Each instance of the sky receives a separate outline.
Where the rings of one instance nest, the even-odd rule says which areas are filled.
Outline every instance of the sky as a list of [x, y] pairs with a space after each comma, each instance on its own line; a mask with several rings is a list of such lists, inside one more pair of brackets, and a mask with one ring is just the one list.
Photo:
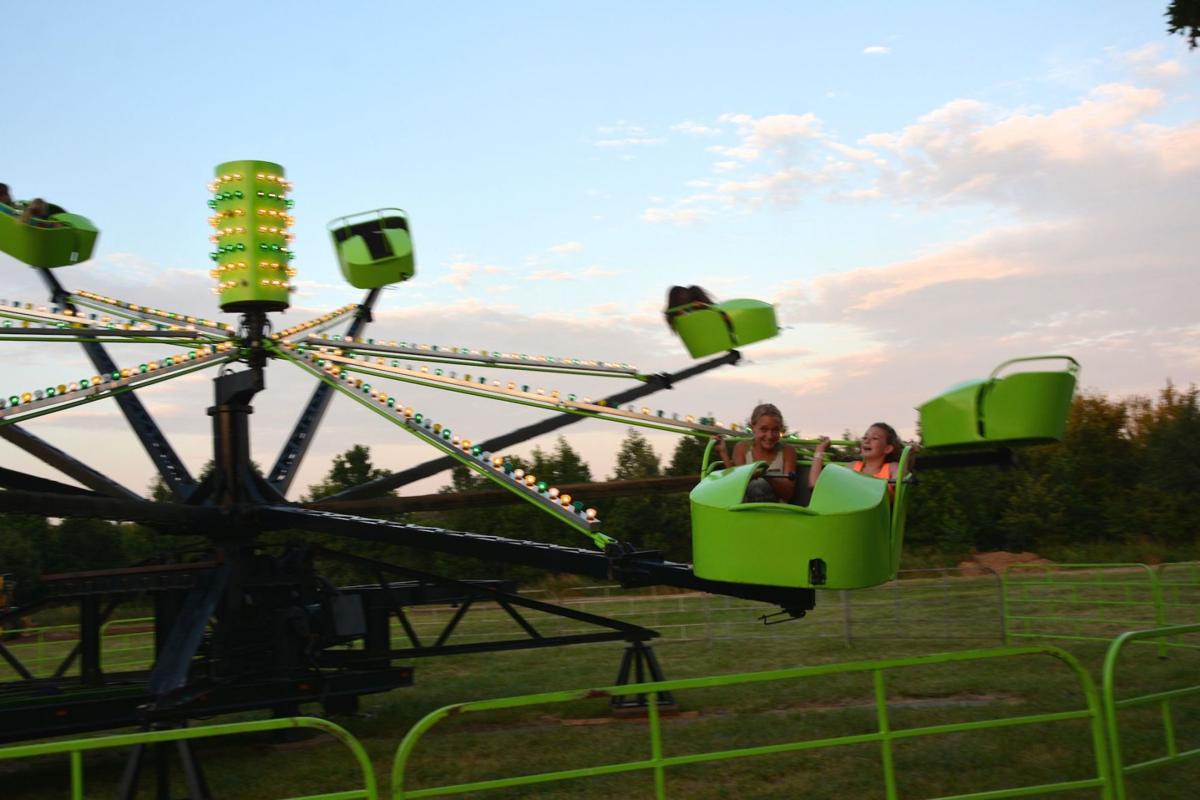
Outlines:
[[[340, 275], [325, 226], [336, 217], [384, 206], [407, 210], [417, 250], [417, 276], [384, 292], [368, 334], [381, 338], [631, 362], [646, 372], [677, 371], [693, 362], [660, 317], [668, 286], [700, 284], [721, 300], [745, 296], [776, 304], [782, 335], [744, 348], [742, 361], [645, 400], [653, 408], [741, 421], [760, 400], [774, 402], [800, 436], [839, 435], [884, 419], [911, 437], [918, 405], [960, 380], [983, 377], [1009, 357], [1065, 353], [1081, 361], [1084, 389], [1118, 398], [1200, 381], [1196, 207], [1200, 192], [1200, 53], [1165, 32], [1164, 3], [892, 3], [662, 2], [230, 3], [210, 3], [18, 4], [5, 10], [6, 58], [22, 75], [0, 85], [6, 131], [0, 174], [18, 199], [40, 196], [90, 218], [102, 231], [93, 260], [55, 273], [66, 286], [208, 317], [218, 313], [208, 274], [207, 184], [218, 162], [250, 158], [280, 162], [295, 185], [297, 293], [279, 328], [362, 298]], [[34, 420], [27, 429], [142, 492], [154, 470], [110, 401]], [[336, 454], [357, 443], [370, 445], [376, 466], [398, 470], [436, 454], [346, 398], [336, 399], [290, 494], [319, 481]], [[211, 372], [148, 388], [140, 395], [193, 473], [210, 457]], [[311, 389], [311, 379], [283, 363], [272, 365], [252, 419], [255, 460], [270, 467]], [[535, 421], [545, 412], [397, 387], [403, 399], [477, 440]], [[5, 344], [5, 394], [91, 374], [77, 346]], [[564, 431], [599, 479], [609, 476], [624, 428], [588, 420]], [[0, 297], [44, 302], [46, 292], [34, 271], [0, 253]], [[619, 391], [627, 381], [547, 377], [542, 386], [593, 395]], [[0, 442], [0, 465], [62, 479], [9, 444]], [[118, 364], [160, 352], [112, 345]], [[655, 432], [650, 440], [666, 460], [677, 440]], [[448, 480], [441, 475], [404, 491], [431, 491]]]

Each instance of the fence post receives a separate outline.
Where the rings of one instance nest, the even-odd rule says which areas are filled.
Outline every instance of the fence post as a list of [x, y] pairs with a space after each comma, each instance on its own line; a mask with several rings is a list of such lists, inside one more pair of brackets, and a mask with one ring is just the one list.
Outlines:
[[651, 690], [646, 696], [649, 704], [648, 709], [648, 723], [650, 728], [651, 744], [651, 755], [654, 765], [654, 772], [655, 794], [656, 800], [666, 800], [665, 777], [665, 769], [662, 762], [663, 758], [662, 734], [659, 710], [659, 690]]
[[999, 601], [1001, 633], [1003, 644], [1007, 646], [1011, 644], [1009, 630], [1008, 605], [1008, 571], [1007, 566], [1002, 571], [998, 572], [993, 571], [998, 577]]
[[843, 615], [844, 640], [847, 647], [852, 646], [852, 620], [850, 595], [848, 590], [840, 590]]
[[[1161, 573], [1160, 569], [1146, 566], [1147, 571], [1151, 574], [1152, 591], [1155, 613], [1155, 628], [1166, 627], [1165, 616], [1165, 601], [1162, 584], [1160, 577]], [[1161, 660], [1167, 658], [1167, 641], [1160, 638], [1158, 646], [1158, 655]]]
[[885, 678], [882, 669], [877, 668], [872, 670], [878, 730], [881, 735], [880, 743], [882, 767], [884, 772], [885, 790], [887, 800], [897, 800], [898, 796], [895, 773], [890, 721], [888, 710]]

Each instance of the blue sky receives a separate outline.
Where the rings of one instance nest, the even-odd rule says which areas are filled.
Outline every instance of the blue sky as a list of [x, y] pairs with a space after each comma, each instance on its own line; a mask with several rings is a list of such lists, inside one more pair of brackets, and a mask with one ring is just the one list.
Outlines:
[[[299, 285], [288, 323], [359, 298], [339, 277], [323, 226], [337, 215], [384, 206], [403, 206], [411, 216], [418, 254], [418, 278], [386, 294], [374, 332], [381, 336], [628, 360], [652, 370], [679, 368], [689, 360], [655, 315], [667, 285], [698, 282], [722, 297], [749, 296], [776, 302], [787, 330], [780, 338], [744, 350], [750, 363], [683, 387], [656, 402], [676, 410], [737, 418], [761, 398], [775, 401], [802, 434], [839, 433], [884, 417], [911, 432], [914, 404], [1013, 355], [1069, 351], [1084, 363], [1084, 385], [1110, 394], [1153, 393], [1167, 381], [1194, 383], [1200, 370], [1194, 201], [1200, 186], [1200, 107], [1194, 87], [1200, 56], [1164, 33], [1163, 4], [1027, 3], [363, 3], [342, 9], [325, 3], [210, 3], [191, 6], [157, 3], [18, 5], [6, 10], [6, 59], [21, 75], [0, 88], [9, 145], [0, 156], [0, 176], [19, 197], [41, 195], [92, 218], [103, 231], [95, 260], [58, 274], [67, 285], [208, 315], [206, 184], [216, 163], [244, 157], [278, 161], [295, 183]], [[300, 484], [317, 480], [334, 452], [368, 437], [383, 465], [398, 469], [424, 454], [346, 404], [319, 441]], [[205, 384], [198, 378], [145, 393], [194, 469], [206, 458]], [[272, 413], [255, 418], [261, 460], [271, 462], [307, 385], [280, 366], [272, 370]], [[149, 479], [149, 461], [122, 448], [118, 421], [109, 414], [99, 444], [108, 468], [138, 489]], [[527, 421], [524, 412], [428, 399], [477, 427], [476, 438]], [[571, 435], [600, 475], [608, 472], [621, 429], [586, 422]], [[0, 255], [6, 293], [36, 299], [43, 294], [30, 271]], [[36, 382], [76, 355], [10, 349]], [[91, 417], [33, 422], [29, 429], [65, 446]]]

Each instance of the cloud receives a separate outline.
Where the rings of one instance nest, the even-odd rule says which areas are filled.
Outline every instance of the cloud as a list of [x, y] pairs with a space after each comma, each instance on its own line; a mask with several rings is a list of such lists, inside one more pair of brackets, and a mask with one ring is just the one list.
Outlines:
[[724, 132], [719, 128], [708, 126], [688, 120], [670, 127], [673, 130], [692, 135], [705, 136], [715, 136]]
[[592, 143], [597, 147], [606, 148], [621, 148], [633, 146], [642, 146], [663, 144], [666, 140], [660, 137], [624, 137], [626, 138], [597, 140]]
[[757, 159], [761, 152], [758, 148], [745, 145], [733, 147], [727, 146], [716, 145], [708, 148], [708, 151], [725, 157], [737, 161], [752, 161]]
[[1149, 203], [1183, 201], [1178, 177], [1192, 174], [1200, 163], [1200, 122], [1166, 125], [1151, 119], [1167, 103], [1162, 90], [1111, 82], [1094, 88], [1072, 103], [1037, 114], [1025, 109], [1005, 110], [970, 99], [952, 100], [898, 131], [871, 134], [858, 141], [881, 152], [882, 164], [869, 164], [870, 183], [846, 188], [875, 188], [886, 198], [903, 201], [985, 205], [1034, 218], [1070, 218], [1122, 209], [1112, 217], [1122, 226]]
[[856, 201], [880, 199], [883, 195], [882, 191], [876, 187], [866, 188], [868, 189], [841, 190], [831, 193], [829, 197], [833, 200]]
[[561, 270], [540, 270], [529, 274], [524, 278], [528, 281], [553, 281], [558, 282], [576, 280], [577, 276], [575, 273]]
[[1080, 160], [1096, 151], [1097, 137], [1113, 143], [1119, 138], [1122, 127], [1160, 106], [1162, 102], [1162, 91], [1119, 84], [1107, 84], [1096, 88], [1077, 104], [1048, 114], [1037, 115], [1017, 113], [974, 133], [972, 150], [981, 154], [991, 154], [1030, 147], [1051, 159]]
[[543, 269], [534, 271], [525, 276], [524, 281], [546, 281], [559, 282], [612, 277], [622, 273], [618, 271], [595, 265], [591, 265], [582, 268], [570, 270], [550, 269]]
[[665, 137], [650, 135], [644, 127], [622, 120], [613, 125], [598, 127], [598, 133], [604, 138], [592, 139], [593, 146], [612, 149], [620, 149], [630, 147], [651, 146], [665, 143]]
[[582, 243], [575, 241], [571, 241], [554, 245], [547, 248], [547, 251], [556, 254], [577, 253], [583, 251], [584, 247]]
[[766, 175], [739, 181], [726, 181], [717, 186], [717, 193], [729, 197], [749, 197], [752, 204], [768, 201], [782, 203], [794, 201], [803, 187], [824, 180], [820, 175], [800, 168], [791, 167]]
[[814, 310], [821, 309], [816, 318], [828, 321], [846, 321], [894, 305], [904, 297], [924, 292], [944, 284], [990, 282], [1028, 272], [1030, 268], [1016, 257], [996, 253], [998, 241], [1016, 236], [1031, 236], [1033, 228], [1022, 228], [1015, 232], [997, 231], [918, 258], [878, 267], [865, 267], [842, 273], [823, 276], [785, 291], [779, 299], [786, 304], [794, 298], [805, 298], [805, 318], [813, 319]]
[[647, 208], [642, 212], [641, 219], [648, 222], [656, 224], [664, 223], [685, 226], [703, 222], [711, 216], [710, 212], [703, 209], [679, 209], [657, 208]]
[[886, 46], [875, 45], [873, 46], [869, 46], [863, 49], [862, 53], [866, 55], [885, 55], [890, 53], [891, 49]]
[[493, 275], [508, 272], [507, 268], [495, 265], [463, 260], [454, 260], [446, 268], [450, 273], [437, 277], [436, 282], [447, 284], [463, 289], [474, 282], [479, 274]]
[[736, 125], [743, 142], [738, 148], [713, 149], [726, 154], [743, 153], [735, 157], [751, 160], [766, 150], [780, 151], [792, 147], [797, 143], [820, 138], [822, 134], [822, 123], [814, 114], [778, 114], [755, 118], [748, 114], [721, 114], [720, 121]]
[[[797, 200], [800, 185], [826, 182], [829, 172], [851, 168], [841, 160], [821, 161], [823, 154], [814, 144], [826, 139], [821, 121], [813, 114], [775, 114], [756, 117], [748, 114], [731, 112], [720, 115], [717, 122], [732, 129], [739, 141], [731, 145], [709, 145], [705, 150], [719, 157], [710, 167], [717, 176], [739, 171], [745, 178], [717, 182], [714, 191], [686, 196], [669, 203], [657, 203], [643, 212], [642, 219], [647, 222], [689, 225], [710, 217], [720, 206], [724, 211], [733, 206], [756, 207], [768, 204], [785, 204]], [[844, 156], [861, 159], [877, 159], [873, 151], [838, 144], [833, 149]], [[686, 184], [692, 188], [712, 188], [714, 181], [707, 179], [693, 179]], [[705, 208], [684, 208], [707, 203]]]
[[828, 147], [841, 155], [855, 161], [864, 161], [879, 162], [880, 157], [878, 153], [871, 149], [852, 147], [836, 141], [826, 141]]
[[1151, 43], [1135, 49], [1118, 54], [1118, 58], [1130, 67], [1136, 77], [1142, 80], [1154, 82], [1162, 82], [1171, 81], [1186, 74], [1186, 70], [1182, 63], [1176, 60], [1162, 58], [1163, 46], [1159, 43]]

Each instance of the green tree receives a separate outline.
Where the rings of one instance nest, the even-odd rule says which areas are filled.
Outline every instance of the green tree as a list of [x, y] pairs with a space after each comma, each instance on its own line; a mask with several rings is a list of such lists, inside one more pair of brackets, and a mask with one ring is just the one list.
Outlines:
[[[583, 534], [542, 510], [526, 503], [488, 507], [471, 507], [465, 499], [462, 508], [440, 513], [420, 515], [422, 523], [456, 530], [570, 546], [586, 546], [587, 542]], [[506, 456], [514, 470], [520, 469], [553, 486], [592, 480], [590, 467], [561, 435], [550, 452], [535, 447], [529, 461], [517, 456]], [[546, 574], [542, 571], [517, 565], [480, 565], [477, 560], [437, 555], [428, 562], [431, 570], [456, 577], [507, 578], [524, 582], [542, 579]], [[445, 494], [464, 494], [500, 488], [494, 481], [465, 467], [457, 467], [452, 471], [451, 483], [439, 491]], [[588, 497], [579, 498], [587, 503]]]
[[692, 475], [699, 476], [704, 452], [708, 443], [707, 437], [692, 435], [681, 436], [677, 443], [670, 462], [665, 470], [665, 474], [671, 476], [683, 476]]
[[[606, 534], [644, 549], [664, 549], [668, 543], [665, 524], [669, 514], [661, 495], [647, 495], [615, 498], [602, 508], [601, 525]], [[661, 461], [646, 437], [634, 428], [627, 431], [617, 454], [613, 480], [630, 480], [661, 476]]]
[[60, 525], [50, 528], [43, 556], [43, 570], [48, 573], [60, 573], [114, 568], [126, 566], [127, 560], [121, 528], [116, 524], [103, 520], [72, 518], [63, 521]]
[[614, 479], [621, 480], [655, 477], [661, 474], [661, 460], [644, 435], [634, 428], [629, 428], [618, 452], [614, 472]]
[[556, 440], [554, 448], [550, 454], [546, 454], [539, 448], [535, 448], [532, 454], [533, 463], [532, 468], [539, 478], [558, 484], [588, 482], [592, 480], [590, 468], [583, 460], [581, 455], [573, 449], [564, 437], [560, 435]]
[[[691, 562], [691, 526], [689, 489], [677, 493], [656, 495], [659, 527], [657, 545], [669, 560]], [[704, 436], [685, 435], [678, 439], [670, 461], [664, 471], [667, 476], [694, 476], [698, 481], [704, 452], [709, 440]]]
[[[359, 444], [355, 444], [343, 453], [335, 456], [328, 473], [322, 482], [310, 486], [304, 500], [311, 502], [329, 496], [358, 485], [390, 475], [390, 471], [373, 466], [370, 456], [370, 447]], [[388, 494], [388, 490], [380, 490], [371, 496], [382, 496]]]
[[1168, 33], [1172, 35], [1177, 33], [1188, 39], [1189, 49], [1195, 49], [1200, 35], [1200, 0], [1171, 0], [1166, 13], [1168, 21]]
[[1175, 547], [1193, 544], [1200, 532], [1200, 392], [1195, 385], [1182, 392], [1169, 382], [1156, 399], [1137, 398], [1129, 402], [1129, 429], [1136, 460], [1137, 478], [1130, 490], [1124, 524], [1132, 537], [1145, 538]]
[[[302, 499], [306, 502], [312, 502], [366, 482], [390, 475], [390, 471], [375, 467], [370, 456], [370, 447], [355, 443], [341, 454], [335, 455], [323, 480], [310, 486]], [[335, 551], [350, 552], [357, 556], [390, 563], [411, 563], [411, 554], [403, 548], [380, 542], [353, 540], [329, 534], [288, 531], [274, 534], [263, 540], [269, 543], [290, 543], [308, 541]], [[330, 558], [319, 563], [319, 570], [332, 581], [339, 584], [363, 583], [377, 580], [378, 576], [368, 569]], [[371, 496], [386, 496], [390, 492], [382, 490]], [[398, 515], [379, 515], [388, 519], [398, 519]]]
[[43, 571], [43, 562], [45, 543], [48, 537], [49, 527], [45, 518], [20, 515], [1, 515], [0, 520], [0, 573], [10, 574], [17, 585], [17, 605], [23, 605], [40, 598], [43, 593], [38, 580]]

